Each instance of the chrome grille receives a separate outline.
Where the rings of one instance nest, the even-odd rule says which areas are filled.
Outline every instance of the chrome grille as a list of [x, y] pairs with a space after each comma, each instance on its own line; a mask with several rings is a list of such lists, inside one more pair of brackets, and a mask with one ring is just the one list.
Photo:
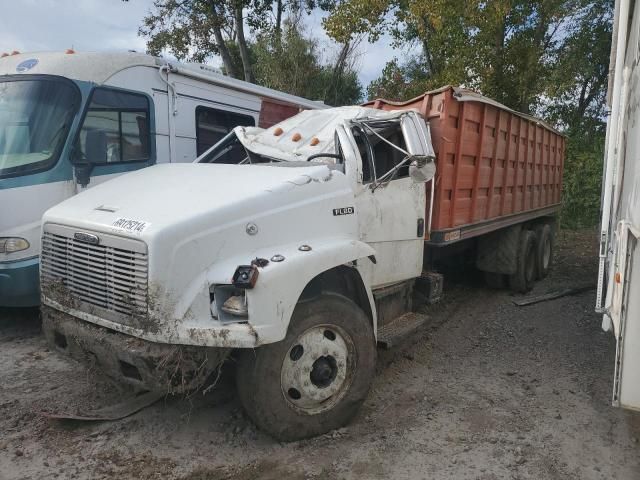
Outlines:
[[41, 278], [43, 285], [54, 284], [63, 286], [75, 300], [127, 316], [137, 316], [147, 312], [148, 276], [148, 259], [145, 243], [138, 241], [105, 234], [97, 234], [100, 238], [100, 244], [94, 245], [83, 242], [74, 238], [75, 229], [54, 225], [46, 225], [42, 239], [41, 268]]

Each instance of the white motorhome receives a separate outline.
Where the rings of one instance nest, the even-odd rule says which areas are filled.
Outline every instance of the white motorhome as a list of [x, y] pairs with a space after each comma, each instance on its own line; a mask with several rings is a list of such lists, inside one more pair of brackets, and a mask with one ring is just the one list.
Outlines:
[[612, 331], [617, 341], [613, 398], [613, 405], [640, 411], [640, 109], [640, 3], [633, 0], [616, 0], [608, 101], [610, 109], [607, 131], [603, 186], [600, 249], [600, 258], [596, 310], [604, 314], [603, 327], [606, 331]]
[[40, 245], [40, 219], [47, 209], [88, 186], [93, 186], [117, 175], [159, 163], [191, 162], [238, 125], [267, 127], [305, 109], [324, 108], [323, 104], [230, 78], [205, 65], [178, 63], [139, 53], [88, 53], [70, 51], [3, 55], [0, 64], [0, 306], [34, 306], [39, 304], [38, 272]]

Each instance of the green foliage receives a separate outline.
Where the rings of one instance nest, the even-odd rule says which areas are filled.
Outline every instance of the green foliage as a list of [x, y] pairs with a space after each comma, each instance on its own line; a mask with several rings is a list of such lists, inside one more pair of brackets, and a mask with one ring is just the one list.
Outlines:
[[579, 228], [597, 225], [599, 219], [601, 187], [604, 151], [604, 135], [600, 134], [595, 138], [584, 138], [580, 136], [569, 137], [569, 139], [564, 169], [563, 184], [563, 202], [561, 215], [562, 225], [571, 228]]
[[257, 83], [271, 88], [307, 98], [321, 100], [330, 105], [346, 105], [360, 102], [362, 95], [362, 88], [354, 68], [347, 68], [337, 72], [334, 65], [321, 63], [320, 59], [321, 55], [317, 39], [305, 37], [300, 26], [293, 22], [285, 22], [281, 38], [276, 38], [271, 35], [262, 35], [252, 47], [252, 51], [255, 56], [255, 70]]
[[[334, 3], [326, 0], [283, 0], [275, 2], [266, 0], [154, 0], [154, 10], [144, 19], [139, 31], [140, 35], [146, 37], [148, 52], [157, 55], [165, 50], [180, 60], [204, 62], [219, 54], [223, 62], [222, 69], [225, 74], [299, 96], [322, 101], [330, 105], [341, 105], [358, 103], [362, 97], [362, 88], [352, 64], [353, 50], [350, 43], [340, 45], [342, 49], [335, 62], [323, 62], [317, 39], [305, 36], [301, 16], [315, 8], [329, 10]], [[254, 32], [252, 38], [244, 37], [244, 23]], [[281, 17], [285, 12], [290, 15], [288, 20]]]

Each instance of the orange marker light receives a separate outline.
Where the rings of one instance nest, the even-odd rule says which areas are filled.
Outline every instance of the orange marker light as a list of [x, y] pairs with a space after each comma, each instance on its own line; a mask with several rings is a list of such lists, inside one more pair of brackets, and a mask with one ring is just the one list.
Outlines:
[[310, 142], [311, 147], [312, 146], [315, 146], [319, 144], [320, 141], [319, 140], [317, 137], [313, 137]]
[[295, 142], [297, 142], [302, 138], [300, 133], [295, 133], [292, 137], [292, 141]]
[[67, 49], [65, 52], [65, 54], [75, 54], [75, 51], [72, 49]]
[[283, 132], [282, 128], [278, 127], [276, 128], [275, 128], [273, 133], [275, 137], [276, 136], [280, 136]]
[[622, 283], [621, 282], [621, 277], [620, 272], [616, 272], [615, 275], [615, 282], [618, 284]]

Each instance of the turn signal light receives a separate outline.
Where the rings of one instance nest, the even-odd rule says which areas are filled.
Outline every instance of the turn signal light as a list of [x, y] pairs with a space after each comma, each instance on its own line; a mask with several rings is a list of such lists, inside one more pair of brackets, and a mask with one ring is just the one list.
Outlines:
[[622, 283], [621, 282], [621, 277], [620, 272], [616, 272], [615, 275], [615, 282], [618, 284]]

